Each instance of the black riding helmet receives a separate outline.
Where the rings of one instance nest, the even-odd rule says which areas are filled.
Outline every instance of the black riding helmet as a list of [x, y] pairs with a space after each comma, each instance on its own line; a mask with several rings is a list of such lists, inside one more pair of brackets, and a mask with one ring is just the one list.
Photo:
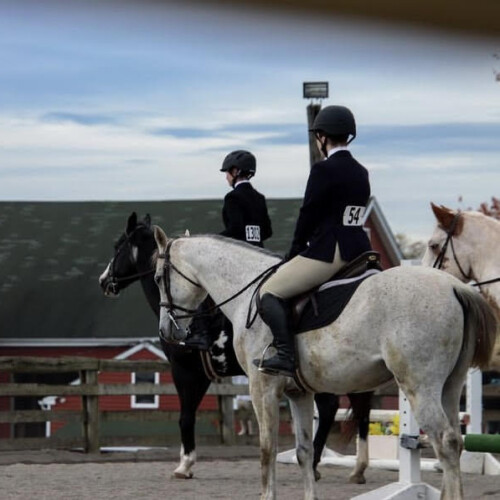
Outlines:
[[238, 169], [238, 176], [241, 175], [249, 177], [255, 175], [256, 169], [256, 160], [255, 156], [251, 153], [247, 151], [243, 150], [237, 150], [228, 154], [225, 158], [222, 165], [221, 172], [226, 172], [230, 170], [234, 167]]
[[317, 133], [322, 133], [327, 136], [331, 137], [344, 136], [352, 136], [348, 142], [349, 144], [356, 136], [356, 125], [354, 117], [352, 113], [347, 107], [338, 105], [332, 105], [321, 109], [315, 119], [310, 132]]

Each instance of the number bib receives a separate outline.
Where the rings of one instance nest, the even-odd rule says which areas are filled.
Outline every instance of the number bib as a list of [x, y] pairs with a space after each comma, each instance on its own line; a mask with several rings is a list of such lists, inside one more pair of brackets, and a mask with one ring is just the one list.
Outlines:
[[261, 241], [260, 230], [260, 226], [256, 225], [247, 225], [246, 227], [245, 225], [246, 241], [249, 242], [259, 242]]
[[361, 206], [346, 206], [343, 215], [343, 226], [361, 226], [363, 223], [363, 218], [366, 208], [367, 207]]

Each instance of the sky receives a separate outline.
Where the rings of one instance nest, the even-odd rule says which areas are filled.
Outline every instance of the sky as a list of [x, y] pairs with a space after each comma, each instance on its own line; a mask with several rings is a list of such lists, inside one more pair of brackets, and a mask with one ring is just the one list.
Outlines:
[[100, 0], [0, 0], [0, 200], [162, 200], [222, 198], [229, 189], [219, 169], [226, 154], [235, 149], [250, 149], [257, 158], [257, 174], [252, 184], [269, 198], [302, 198], [309, 169], [306, 106], [310, 103], [302, 97], [303, 81], [329, 81], [330, 95], [321, 105], [340, 104], [348, 106], [356, 116], [358, 135], [350, 147], [354, 157], [369, 169], [372, 189], [393, 232], [415, 239], [427, 239], [434, 229], [430, 201], [456, 208], [474, 208], [500, 194], [500, 85], [493, 72], [500, 69], [500, 61], [492, 56], [500, 51], [500, 39], [480, 39], [454, 34], [340, 18], [207, 5], [201, 3]]

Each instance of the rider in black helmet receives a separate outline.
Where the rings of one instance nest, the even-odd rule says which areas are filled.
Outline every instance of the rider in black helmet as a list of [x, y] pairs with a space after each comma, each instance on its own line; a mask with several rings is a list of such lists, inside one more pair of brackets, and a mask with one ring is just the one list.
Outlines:
[[[256, 174], [256, 160], [253, 154], [244, 150], [237, 150], [228, 154], [223, 161], [221, 172], [225, 172], [228, 183], [233, 189], [225, 196], [222, 215], [225, 228], [220, 234], [224, 236], [243, 241], [255, 246], [263, 247], [263, 242], [272, 235], [271, 222], [268, 213], [265, 197], [251, 186], [250, 179]], [[203, 350], [208, 350], [212, 343], [214, 334], [219, 332], [216, 327], [211, 327], [201, 316], [199, 321], [195, 319], [191, 328], [193, 332], [185, 341], [186, 346]], [[226, 320], [223, 324], [223, 329], [231, 328], [230, 323]], [[224, 317], [221, 312], [219, 319]], [[202, 308], [207, 306], [207, 302]], [[212, 318], [215, 322], [217, 318]]]
[[225, 228], [220, 234], [225, 236], [244, 241], [262, 248], [264, 241], [272, 235], [271, 222], [268, 213], [265, 197], [251, 186], [250, 179], [256, 174], [256, 159], [249, 151], [237, 150], [227, 155], [223, 162], [221, 172], [225, 172], [228, 183], [233, 189], [225, 196], [222, 214]]
[[314, 134], [319, 148], [326, 158], [312, 166], [290, 250], [287, 256], [288, 261], [264, 283], [260, 291], [260, 315], [272, 331], [277, 352], [271, 359], [253, 361], [262, 372], [295, 376], [294, 341], [288, 328], [288, 299], [317, 286], [327, 280], [345, 264], [371, 248], [369, 239], [363, 228], [364, 214], [370, 195], [368, 171], [352, 157], [346, 146], [356, 137], [356, 125], [352, 112], [344, 106], [327, 106], [319, 112], [310, 131]]

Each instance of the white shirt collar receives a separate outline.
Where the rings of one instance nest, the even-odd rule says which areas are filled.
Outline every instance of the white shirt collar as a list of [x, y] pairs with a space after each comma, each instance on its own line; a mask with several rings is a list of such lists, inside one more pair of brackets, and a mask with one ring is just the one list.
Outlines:
[[339, 146], [334, 148], [333, 148], [329, 151], [328, 152], [328, 158], [330, 157], [334, 154], [339, 151], [343, 151], [348, 150], [347, 146]]
[[236, 182], [234, 186], [235, 189], [238, 185], [246, 183], [250, 183], [250, 181], [248, 180], [243, 180]]

